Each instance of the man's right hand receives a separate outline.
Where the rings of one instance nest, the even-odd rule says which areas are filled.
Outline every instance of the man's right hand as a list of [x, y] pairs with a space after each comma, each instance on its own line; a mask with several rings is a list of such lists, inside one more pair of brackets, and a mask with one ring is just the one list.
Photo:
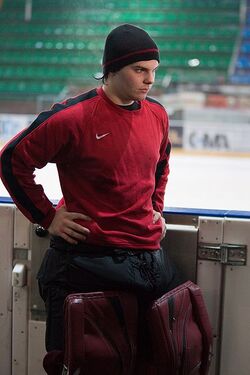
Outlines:
[[62, 237], [65, 240], [71, 244], [76, 244], [80, 241], [85, 241], [90, 231], [86, 228], [81, 225], [76, 223], [75, 220], [80, 220], [91, 221], [92, 219], [84, 214], [73, 212], [68, 212], [65, 206], [63, 206], [56, 210], [56, 213], [52, 222], [48, 229], [49, 233], [53, 235]]

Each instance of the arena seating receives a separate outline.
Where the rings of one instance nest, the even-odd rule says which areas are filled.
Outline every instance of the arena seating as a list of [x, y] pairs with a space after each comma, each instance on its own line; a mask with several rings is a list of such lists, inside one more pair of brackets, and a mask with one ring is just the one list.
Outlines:
[[[170, 81], [174, 84], [191, 82], [198, 83], [216, 83], [227, 82], [227, 75], [239, 29], [240, 0], [164, 0], [136, 0], [132, 1], [90, 0], [33, 0], [31, 18], [27, 8], [25, 14], [25, 0], [5, 0], [0, 11], [0, 45], [1, 49], [0, 62], [0, 96], [34, 96], [47, 94], [58, 95], [66, 86], [73, 85], [82, 87], [97, 84], [92, 76], [101, 71], [101, 58], [104, 45], [104, 38], [111, 29], [119, 24], [129, 22], [145, 28], [155, 39], [161, 50], [161, 64], [157, 74], [156, 85], [161, 86]], [[245, 64], [244, 53], [236, 64]], [[241, 45], [243, 49], [249, 48], [249, 43]], [[244, 32], [249, 32], [249, 26]]]
[[250, 0], [247, 0], [246, 3], [245, 22], [240, 35], [239, 51], [237, 51], [237, 57], [234, 71], [230, 79], [232, 83], [241, 84], [250, 84]]

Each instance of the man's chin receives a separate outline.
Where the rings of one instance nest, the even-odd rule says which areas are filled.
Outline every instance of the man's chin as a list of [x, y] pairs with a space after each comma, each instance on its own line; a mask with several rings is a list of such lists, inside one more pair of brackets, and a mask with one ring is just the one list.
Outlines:
[[143, 92], [139, 94], [138, 94], [136, 98], [134, 98], [134, 100], [139, 101], [140, 101], [144, 100], [147, 96], [148, 92]]

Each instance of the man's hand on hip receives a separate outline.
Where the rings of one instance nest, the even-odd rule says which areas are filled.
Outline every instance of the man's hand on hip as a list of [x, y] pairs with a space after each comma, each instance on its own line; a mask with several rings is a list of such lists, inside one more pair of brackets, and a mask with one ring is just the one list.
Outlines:
[[65, 240], [71, 244], [76, 244], [80, 241], [86, 240], [87, 236], [90, 232], [89, 230], [81, 225], [76, 223], [75, 220], [80, 220], [91, 221], [91, 218], [83, 214], [74, 212], [68, 212], [65, 206], [61, 206], [56, 212], [55, 216], [48, 229], [49, 233], [53, 235], [62, 237]]
[[159, 219], [161, 220], [162, 228], [162, 234], [160, 240], [161, 240], [165, 237], [166, 233], [166, 223], [164, 217], [162, 217], [161, 213], [154, 210], [153, 211], [153, 223], [155, 224]]

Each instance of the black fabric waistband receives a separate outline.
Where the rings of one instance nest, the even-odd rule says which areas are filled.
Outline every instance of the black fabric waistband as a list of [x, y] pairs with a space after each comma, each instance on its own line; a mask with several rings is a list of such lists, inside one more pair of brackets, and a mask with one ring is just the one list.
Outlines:
[[146, 249], [122, 248], [109, 246], [104, 246], [92, 244], [81, 242], [75, 245], [73, 245], [69, 243], [62, 238], [57, 236], [53, 236], [51, 237], [50, 246], [53, 248], [57, 250], [67, 251], [77, 253], [96, 254], [100, 254], [113, 255], [116, 253], [123, 254], [127, 253], [131, 254], [150, 253], [151, 253], [156, 251], [160, 249], [154, 249], [150, 250]]

